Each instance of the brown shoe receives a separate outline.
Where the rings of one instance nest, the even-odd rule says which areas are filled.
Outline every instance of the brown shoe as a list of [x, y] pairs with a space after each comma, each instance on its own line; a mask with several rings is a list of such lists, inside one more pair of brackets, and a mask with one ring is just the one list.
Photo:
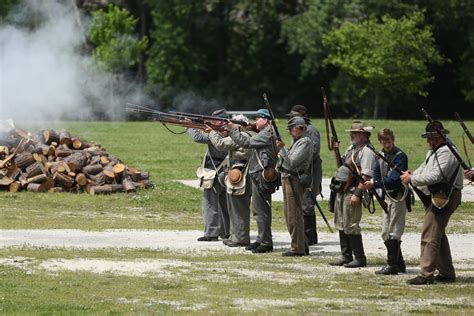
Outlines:
[[207, 236], [204, 236], [200, 237], [196, 240], [199, 241], [206, 241], [204, 242], [218, 241], [218, 237], [211, 237]]
[[433, 284], [433, 280], [431, 280], [421, 276], [417, 276], [413, 278], [406, 281], [407, 284], [414, 285], [422, 285]]
[[284, 252], [283, 251], [282, 256], [294, 257], [298, 257], [305, 256], [305, 253], [296, 253], [290, 250]]

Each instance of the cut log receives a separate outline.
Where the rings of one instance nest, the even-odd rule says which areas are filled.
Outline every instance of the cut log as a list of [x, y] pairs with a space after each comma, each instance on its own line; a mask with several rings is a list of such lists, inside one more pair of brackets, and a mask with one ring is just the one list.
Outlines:
[[115, 174], [113, 170], [113, 167], [111, 166], [107, 166], [103, 169], [103, 173], [109, 178], [113, 180], [115, 178]]
[[27, 187], [27, 191], [32, 192], [46, 192], [46, 190], [45, 188], [40, 185], [42, 184], [34, 183], [29, 183]]
[[132, 180], [135, 182], [139, 182], [143, 180], [148, 180], [149, 178], [149, 172], [143, 171], [137, 171], [132, 174], [131, 175]]
[[109, 156], [103, 155], [100, 158], [100, 163], [104, 166], [108, 165], [110, 162], [109, 158], [107, 157]]
[[33, 153], [41, 154], [47, 156], [52, 155], [54, 152], [54, 148], [53, 146], [49, 146], [45, 144], [39, 143], [37, 143], [34, 148], [33, 151]]
[[117, 163], [117, 164], [113, 166], [113, 171], [115, 174], [119, 174], [123, 173], [125, 169], [125, 165], [121, 163]]
[[127, 178], [123, 180], [122, 184], [124, 191], [128, 193], [137, 191], [136, 190], [136, 188], [131, 179]]
[[100, 164], [100, 155], [94, 155], [96, 156], [92, 156], [89, 163], [91, 165]]
[[19, 181], [16, 181], [12, 182], [9, 186], [9, 192], [17, 192], [21, 191], [22, 187], [21, 183]]
[[22, 187], [26, 187], [28, 184], [28, 182], [26, 178], [20, 173], [20, 177], [19, 175], [18, 180], [22, 186]]
[[68, 165], [71, 171], [81, 171], [84, 166], [86, 165], [87, 161], [87, 156], [79, 152], [77, 152], [65, 158], [64, 160]]
[[0, 178], [0, 186], [8, 186], [15, 181], [11, 178], [7, 176], [3, 176], [5, 177]]
[[73, 187], [74, 183], [74, 178], [64, 174], [56, 172], [55, 174], [54, 172], [53, 178], [57, 184], [59, 184], [64, 187], [69, 188]]
[[71, 137], [70, 133], [66, 130], [61, 130], [59, 134], [59, 144], [61, 145], [65, 145], [69, 147], [71, 147], [72, 143]]
[[113, 178], [108, 177], [104, 172], [100, 172], [100, 173], [96, 175], [94, 180], [96, 184], [96, 185], [100, 186], [105, 184], [109, 184], [113, 182]]
[[112, 192], [123, 192], [124, 190], [122, 184], [111, 184], [112, 190]]
[[33, 153], [33, 159], [34, 157], [35, 161], [40, 162], [44, 165], [46, 166], [46, 165], [48, 161], [46, 157], [42, 154], [37, 153]]
[[77, 150], [85, 148], [84, 147], [84, 145], [81, 139], [77, 138], [72, 138], [72, 147]]
[[50, 170], [51, 174], [60, 173], [68, 173], [72, 171], [70, 169], [66, 162], [62, 161], [58, 161], [51, 166]]
[[111, 185], [103, 185], [99, 186], [93, 186], [89, 189], [89, 193], [93, 195], [102, 194], [110, 194], [114, 191], [113, 190]]
[[55, 151], [55, 156], [57, 157], [61, 157], [63, 158], [69, 156], [73, 154], [73, 152], [72, 150], [67, 148], [62, 147], [60, 148], [56, 148]]
[[103, 155], [107, 155], [107, 153], [102, 150], [102, 148], [95, 146], [91, 146], [93, 147], [86, 148], [83, 150], [89, 153], [93, 156], [97, 155], [101, 156]]
[[85, 186], [88, 182], [88, 180], [85, 175], [86, 174], [80, 173], [76, 175], [75, 180], [80, 186]]
[[83, 172], [89, 175], [96, 175], [101, 172], [102, 172], [103, 168], [102, 165], [98, 164], [94, 165], [88, 165], [83, 168]]
[[36, 161], [31, 153], [28, 152], [24, 152], [24, 153], [17, 155], [14, 161], [17, 167], [23, 170], [30, 165], [36, 162]]
[[40, 174], [29, 178], [27, 178], [27, 182], [30, 183], [42, 183], [47, 180], [48, 177], [44, 174]]
[[59, 142], [59, 136], [55, 130], [51, 129], [49, 130], [47, 130], [43, 131], [44, 143], [49, 145], [53, 143], [54, 141], [57, 145]]
[[44, 166], [42, 162], [38, 162], [38, 161], [33, 164], [27, 167], [25, 173], [27, 178], [29, 178], [42, 174], [46, 174], [46, 171]]

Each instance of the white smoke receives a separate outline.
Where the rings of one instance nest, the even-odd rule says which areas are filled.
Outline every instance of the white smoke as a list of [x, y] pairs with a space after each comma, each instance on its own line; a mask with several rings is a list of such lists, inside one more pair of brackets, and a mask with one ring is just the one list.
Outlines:
[[0, 119], [12, 118], [16, 120], [52, 121], [62, 119], [95, 119], [97, 113], [101, 113], [101, 118], [112, 119], [121, 118], [125, 102], [115, 91], [129, 92], [127, 100], [134, 101], [135, 90], [130, 84], [126, 89], [116, 87], [119, 84], [123, 85], [123, 80], [117, 80], [117, 76], [103, 72], [99, 72], [88, 54], [84, 54], [84, 32], [79, 22], [87, 24], [87, 18], [81, 14], [77, 15], [72, 1], [48, 0], [25, 0], [14, 9], [0, 28]]

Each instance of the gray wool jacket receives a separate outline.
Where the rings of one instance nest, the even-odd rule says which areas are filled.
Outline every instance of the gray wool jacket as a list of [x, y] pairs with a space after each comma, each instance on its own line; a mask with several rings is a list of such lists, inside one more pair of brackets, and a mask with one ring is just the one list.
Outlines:
[[414, 171], [411, 177], [411, 181], [414, 186], [420, 186], [425, 193], [428, 193], [426, 186], [441, 183], [447, 183], [456, 172], [457, 174], [453, 186], [457, 189], [461, 190], [463, 187], [463, 172], [459, 163], [446, 144], [438, 148], [435, 151], [431, 150], [428, 151], [425, 161]]
[[312, 160], [313, 154], [313, 143], [309, 137], [304, 136], [300, 138], [295, 140], [290, 148], [291, 149], [283, 148], [280, 151], [279, 156], [281, 156], [283, 160], [282, 166], [284, 170], [296, 173], [301, 173], [307, 170], [310, 166]]
[[252, 149], [252, 154], [249, 160], [249, 173], [261, 172], [263, 169], [259, 162], [263, 162], [265, 154], [268, 158], [268, 166], [275, 168], [277, 161], [277, 155], [274, 147], [273, 146], [273, 141], [274, 135], [272, 126], [268, 125], [255, 135], [251, 136], [244, 132], [240, 132], [239, 129], [235, 128], [231, 130], [229, 135], [234, 142], [243, 148]]
[[231, 164], [237, 161], [248, 161], [251, 155], [251, 150], [240, 147], [237, 143], [235, 143], [230, 136], [225, 137], [219, 133], [215, 131], [211, 131], [209, 134], [209, 138], [213, 146], [217, 149], [221, 151], [227, 151], [229, 158]]
[[[208, 144], [208, 153], [205, 158], [205, 162], [204, 167], [214, 169], [214, 165], [216, 167], [224, 160], [227, 155], [227, 151], [221, 151], [216, 148], [212, 143], [210, 139], [208, 134], [203, 131], [197, 129], [189, 128], [187, 130], [188, 135], [192, 138], [194, 142], [202, 144]], [[211, 160], [212, 157], [212, 162]]]

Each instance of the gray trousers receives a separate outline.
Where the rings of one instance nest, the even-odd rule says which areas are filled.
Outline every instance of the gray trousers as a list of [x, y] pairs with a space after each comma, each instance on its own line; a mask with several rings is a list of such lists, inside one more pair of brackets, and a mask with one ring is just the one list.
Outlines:
[[334, 222], [336, 230], [344, 231], [345, 234], [350, 235], [361, 235], [361, 229], [360, 224], [362, 216], [362, 203], [357, 204], [359, 205], [353, 206], [349, 203], [352, 195], [353, 194], [349, 192], [345, 193], [339, 192], [336, 196], [334, 216]]
[[385, 241], [389, 239], [395, 239], [400, 241], [405, 227], [405, 221], [407, 210], [407, 208], [405, 200], [398, 202], [394, 202], [387, 198], [384, 198], [388, 205], [387, 209], [387, 213], [383, 212], [382, 227], [382, 239]]
[[[271, 227], [272, 221], [271, 194], [265, 190], [259, 189], [256, 183], [253, 180], [252, 185], [252, 203], [253, 215], [255, 220], [257, 224], [258, 231], [258, 235], [255, 242], [268, 246], [273, 246]], [[268, 205], [266, 201], [270, 202], [270, 206]]]
[[247, 174], [246, 183], [246, 187], [244, 195], [237, 195], [227, 194], [228, 207], [230, 222], [230, 240], [234, 241], [239, 243], [246, 244], [250, 242], [250, 204], [252, 191], [251, 190], [251, 179]]
[[203, 191], [202, 208], [204, 224], [204, 236], [209, 237], [215, 237], [229, 234], [229, 215], [227, 205], [225, 188], [220, 185], [217, 179], [215, 179], [212, 189], [204, 189]]

